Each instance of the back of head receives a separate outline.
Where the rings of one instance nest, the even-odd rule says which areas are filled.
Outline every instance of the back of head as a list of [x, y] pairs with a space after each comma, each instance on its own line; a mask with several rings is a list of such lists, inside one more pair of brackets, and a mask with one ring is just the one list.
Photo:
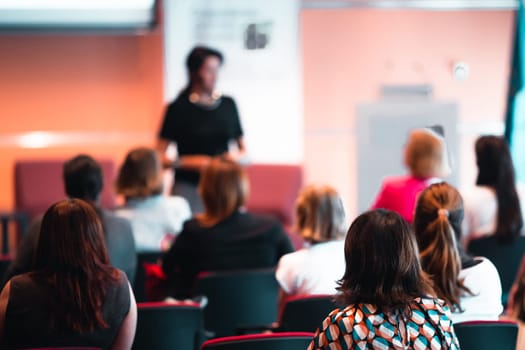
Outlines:
[[308, 186], [302, 190], [298, 197], [296, 202], [297, 230], [306, 241], [314, 242], [322, 242], [340, 239], [344, 237], [345, 214], [342, 201], [336, 190], [328, 186]]
[[521, 213], [521, 207], [515, 184], [515, 175], [514, 168], [510, 151], [508, 144], [504, 138], [495, 136], [481, 136], [476, 142], [475, 147], [478, 170], [477, 185], [490, 187], [495, 190], [498, 203], [498, 209], [496, 230], [495, 234], [504, 242], [511, 242], [519, 235], [523, 226], [523, 219]]
[[144, 198], [162, 193], [163, 188], [162, 167], [159, 156], [155, 150], [148, 148], [142, 147], [131, 150], [127, 155], [124, 162], [121, 167], [118, 176], [116, 186], [117, 193], [124, 195], [127, 198]]
[[63, 177], [66, 194], [71, 198], [78, 198], [92, 202], [97, 202], [100, 194], [103, 188], [103, 174], [100, 165], [91, 157], [87, 155], [79, 155], [64, 163], [63, 168]]
[[418, 250], [409, 226], [403, 218], [394, 212], [381, 209], [377, 209], [362, 214], [354, 220], [346, 236], [345, 247], [346, 270], [338, 289], [343, 293], [342, 297], [347, 304], [367, 303], [372, 304], [383, 310], [398, 309], [408, 312], [409, 304], [417, 297], [433, 294], [431, 285], [421, 268], [418, 257]]
[[205, 208], [205, 217], [210, 221], [217, 222], [222, 220], [232, 214], [245, 204], [248, 193], [248, 180], [244, 171], [240, 165], [233, 160], [223, 157], [217, 157], [212, 159], [209, 164], [202, 173], [199, 185], [199, 192]]
[[462, 198], [455, 188], [443, 182], [428, 187], [421, 193], [417, 203], [414, 221], [414, 226], [416, 238], [420, 252], [421, 263], [424, 271], [432, 276], [437, 296], [447, 301], [453, 307], [460, 310], [460, 297], [463, 292], [468, 290], [459, 279], [459, 274], [461, 270], [461, 258], [458, 243], [461, 237], [461, 225], [464, 215]]
[[92, 264], [105, 265], [109, 262], [105, 247], [102, 223], [94, 207], [88, 203], [78, 199], [59, 201], [47, 210], [43, 218], [35, 261], [35, 269], [53, 272], [66, 270], [72, 273], [82, 273], [91, 269], [88, 267]]
[[427, 128], [422, 129], [416, 129], [410, 132], [407, 144], [405, 148], [405, 165], [409, 168], [412, 175], [418, 178], [445, 177], [451, 173], [445, 141], [442, 136]]
[[46, 212], [43, 219], [34, 260], [34, 270], [41, 279], [52, 286], [53, 290], [57, 294], [55, 299], [58, 303], [52, 306], [56, 316], [54, 320], [57, 324], [64, 323], [71, 329], [78, 331], [91, 330], [98, 326], [102, 327], [106, 325], [103, 318], [100, 306], [106, 292], [107, 283], [115, 280], [114, 270], [109, 266], [109, 261], [104, 242], [102, 225], [98, 216], [91, 204], [78, 199], [62, 200], [51, 206]]

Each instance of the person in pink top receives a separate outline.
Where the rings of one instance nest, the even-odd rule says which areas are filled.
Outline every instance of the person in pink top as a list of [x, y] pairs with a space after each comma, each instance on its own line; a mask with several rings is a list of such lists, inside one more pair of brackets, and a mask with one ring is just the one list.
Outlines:
[[383, 181], [381, 188], [372, 206], [372, 209], [382, 208], [394, 211], [401, 215], [410, 225], [413, 221], [416, 203], [418, 196], [425, 188], [434, 183], [440, 182], [442, 177], [448, 176], [451, 172], [449, 164], [447, 151], [445, 142], [443, 137], [429, 128], [413, 129], [409, 135], [404, 154], [404, 162], [410, 173], [407, 175], [386, 177]]

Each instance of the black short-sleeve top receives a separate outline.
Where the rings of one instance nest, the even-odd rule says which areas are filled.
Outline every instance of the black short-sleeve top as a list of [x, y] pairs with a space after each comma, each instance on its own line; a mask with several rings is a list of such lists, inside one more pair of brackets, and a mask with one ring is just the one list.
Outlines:
[[50, 325], [49, 320], [53, 310], [51, 306], [58, 302], [51, 286], [43, 283], [32, 273], [26, 273], [12, 278], [8, 303], [6, 313], [3, 348], [10, 349], [45, 347], [92, 347], [104, 349], [110, 349], [130, 308], [130, 295], [128, 281], [125, 274], [119, 270], [119, 281], [108, 287], [105, 299], [102, 308], [104, 320], [110, 327], [105, 329], [96, 329], [92, 332], [80, 333], [66, 329], [65, 325]]
[[[159, 135], [163, 139], [176, 142], [178, 154], [182, 156], [187, 155], [203, 155], [216, 156], [227, 152], [229, 142], [242, 136], [243, 132], [235, 102], [231, 97], [223, 96], [217, 101], [216, 105], [208, 107], [190, 102], [187, 93], [182, 93], [167, 108]], [[191, 171], [181, 169], [176, 171], [176, 179], [184, 179], [188, 181], [198, 181], [198, 175]]]

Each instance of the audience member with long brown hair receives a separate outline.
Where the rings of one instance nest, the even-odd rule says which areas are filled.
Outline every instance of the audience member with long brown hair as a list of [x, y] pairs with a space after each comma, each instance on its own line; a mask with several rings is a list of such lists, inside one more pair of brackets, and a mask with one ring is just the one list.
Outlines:
[[329, 186], [318, 186], [312, 185], [303, 189], [296, 200], [296, 230], [307, 243], [305, 248], [285, 255], [280, 259], [276, 272], [276, 276], [281, 288], [281, 295], [280, 300], [284, 301], [288, 295], [309, 294], [336, 294], [337, 283], [344, 271], [344, 236], [346, 232], [345, 212], [341, 198], [335, 189]]
[[133, 294], [125, 274], [121, 271], [111, 267], [104, 243], [102, 224], [94, 208], [86, 202], [76, 199], [60, 201], [50, 207], [45, 214], [42, 223], [33, 265], [33, 271], [12, 278], [6, 285], [0, 295], [0, 333], [2, 348], [12, 349], [43, 347], [93, 347], [105, 349], [130, 349], [133, 341], [136, 324], [136, 306]]
[[[182, 226], [185, 221], [191, 218], [191, 212], [188, 202], [182, 196], [163, 196], [163, 181], [161, 161], [156, 151], [150, 148], [140, 147], [129, 151], [119, 171], [116, 188], [118, 193], [125, 197], [125, 207], [117, 209], [116, 214], [129, 220], [132, 226], [137, 252], [166, 250], [170, 245], [172, 239], [182, 230]], [[166, 240], [168, 244], [164, 244]]]
[[473, 258], [466, 254], [460, 242], [461, 228], [464, 212], [462, 199], [458, 191], [447, 183], [433, 184], [422, 192], [418, 200], [414, 222], [414, 229], [420, 253], [421, 264], [423, 268], [433, 279], [434, 287], [438, 297], [446, 301], [453, 308], [453, 318], [454, 322], [474, 320], [497, 320], [502, 311], [501, 298], [502, 290], [498, 272], [493, 264], [488, 259], [481, 257]]
[[463, 225], [464, 235], [463, 240], [468, 243], [470, 239], [491, 235], [496, 235], [502, 243], [510, 243], [523, 232], [523, 221], [525, 206], [521, 205], [521, 200], [525, 198], [525, 188], [516, 184], [514, 167], [508, 143], [503, 137], [495, 136], [483, 136], [478, 138], [475, 144], [476, 161], [478, 169], [478, 173], [475, 187], [463, 191], [465, 202], [465, 220]]
[[248, 193], [248, 179], [242, 167], [234, 161], [224, 157], [219, 157], [211, 160], [209, 165], [202, 173], [199, 186], [199, 193], [204, 203], [205, 211], [185, 223], [183, 230], [163, 259], [162, 268], [169, 277], [173, 291], [173, 296], [177, 298], [185, 298], [191, 295], [191, 288], [198, 273], [202, 271], [217, 271], [276, 267], [281, 256], [294, 250], [291, 243], [281, 224], [275, 218], [247, 213], [243, 209]]
[[346, 235], [344, 256], [346, 261], [346, 270], [340, 281], [341, 300], [348, 306], [331, 311], [318, 330], [308, 349], [446, 349], [460, 349], [452, 324], [450, 309], [443, 301], [436, 298], [430, 281], [421, 268], [418, 257], [417, 247], [409, 226], [404, 219], [395, 212], [379, 209], [364, 213], [355, 219]]

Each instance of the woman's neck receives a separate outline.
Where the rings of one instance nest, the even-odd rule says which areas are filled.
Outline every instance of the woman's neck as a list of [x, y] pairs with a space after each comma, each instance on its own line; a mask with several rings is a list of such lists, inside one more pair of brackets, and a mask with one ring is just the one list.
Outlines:
[[198, 104], [207, 105], [214, 105], [217, 101], [220, 96], [216, 93], [203, 88], [199, 86], [195, 86], [190, 88], [189, 94], [189, 98], [190, 102]]

